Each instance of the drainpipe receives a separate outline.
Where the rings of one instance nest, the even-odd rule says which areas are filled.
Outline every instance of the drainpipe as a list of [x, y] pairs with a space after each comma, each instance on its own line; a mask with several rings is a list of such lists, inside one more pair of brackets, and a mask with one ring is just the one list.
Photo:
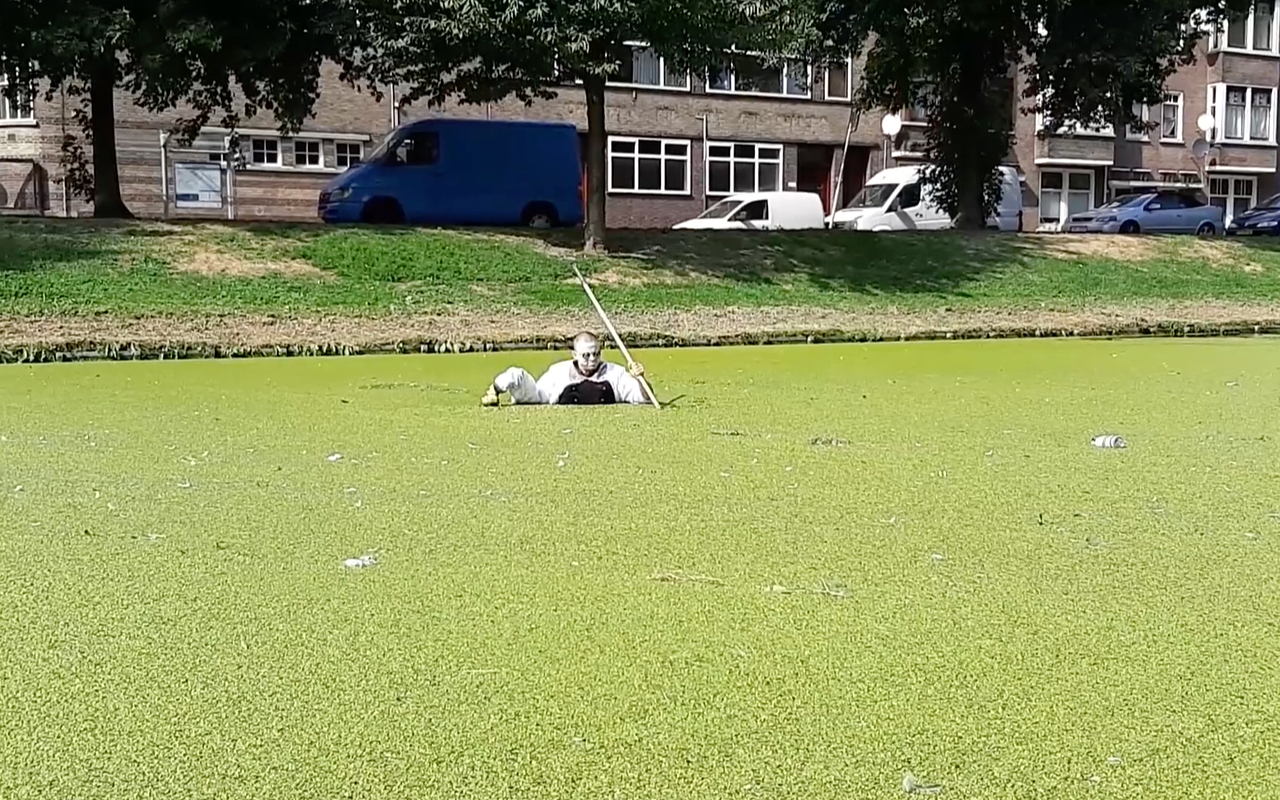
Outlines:
[[707, 146], [708, 138], [708, 115], [697, 115], [695, 118], [701, 121], [701, 142], [702, 146], [704, 170], [703, 170], [702, 193], [701, 199], [702, 199], [704, 210], [707, 208], [707, 186], [708, 172], [707, 168], [708, 160]]
[[167, 152], [167, 144], [169, 140], [169, 131], [160, 130], [159, 134], [160, 148], [159, 152], [160, 156], [162, 201], [162, 218], [167, 220], [169, 217], [169, 192], [168, 175]]

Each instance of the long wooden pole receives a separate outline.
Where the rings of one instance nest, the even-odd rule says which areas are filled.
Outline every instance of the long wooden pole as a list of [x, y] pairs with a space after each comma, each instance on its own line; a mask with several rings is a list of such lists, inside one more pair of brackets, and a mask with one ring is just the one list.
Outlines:
[[[589, 284], [576, 265], [572, 265], [575, 273], [598, 314], [611, 335], [616, 345], [626, 360], [629, 367], [635, 363], [621, 338], [595, 296]], [[660, 404], [643, 375], [636, 376], [655, 408], [661, 408]]]

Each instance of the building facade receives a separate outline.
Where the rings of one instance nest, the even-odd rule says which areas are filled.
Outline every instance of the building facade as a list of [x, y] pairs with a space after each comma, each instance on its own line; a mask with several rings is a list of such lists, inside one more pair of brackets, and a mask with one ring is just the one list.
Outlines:
[[[628, 74], [607, 90], [609, 225], [619, 227], [665, 227], [692, 216], [732, 191], [795, 190], [818, 192], [827, 210], [844, 205], [882, 167], [919, 162], [925, 126], [918, 110], [902, 110], [903, 130], [890, 142], [881, 135], [882, 113], [854, 115], [849, 102], [861, 72], [856, 61], [816, 67], [795, 63], [772, 68], [746, 54], [706, 79], [684, 74], [640, 44], [634, 44]], [[1248, 16], [1207, 34], [1197, 60], [1170, 77], [1163, 105], [1140, 111], [1155, 127], [1149, 131], [1069, 126], [1041, 137], [1038, 116], [1017, 110], [1023, 86], [1015, 77], [1009, 96], [1017, 143], [1006, 160], [1024, 179], [1024, 229], [1057, 230], [1069, 214], [1101, 204], [1117, 194], [1145, 187], [1198, 185], [1231, 216], [1277, 190], [1276, 92], [1280, 89], [1280, 19], [1275, 0], [1263, 1]], [[243, 169], [226, 169], [223, 130], [209, 128], [188, 148], [164, 134], [187, 110], [157, 116], [139, 109], [122, 92], [117, 95], [116, 114], [121, 183], [125, 201], [139, 217], [315, 220], [317, 192], [329, 178], [364, 158], [396, 125], [429, 115], [570, 121], [586, 136], [586, 106], [580, 86], [560, 85], [556, 98], [527, 106], [518, 101], [430, 109], [401, 103], [390, 88], [380, 100], [339, 82], [336, 69], [326, 69], [314, 116], [297, 136], [282, 137], [270, 119], [246, 120], [239, 132]], [[65, 133], [76, 133], [71, 99], [37, 97], [29, 104], [0, 103], [0, 210], [78, 217], [91, 209], [64, 190], [60, 144]], [[1197, 160], [1191, 145], [1202, 136], [1211, 148]], [[1196, 122], [1208, 112], [1216, 124], [1202, 133]]]

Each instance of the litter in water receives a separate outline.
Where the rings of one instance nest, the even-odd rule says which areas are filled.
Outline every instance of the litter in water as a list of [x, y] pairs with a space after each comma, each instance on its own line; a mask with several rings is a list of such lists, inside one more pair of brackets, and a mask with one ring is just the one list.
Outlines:
[[336, 462], [342, 459], [343, 455], [339, 453], [334, 453], [327, 456], [327, 461], [332, 462]]
[[1099, 435], [1092, 438], [1091, 442], [1095, 447], [1120, 449], [1128, 447], [1125, 439], [1118, 435]]
[[372, 566], [378, 562], [377, 555], [371, 552], [355, 558], [349, 558], [343, 561], [344, 567], [354, 569]]

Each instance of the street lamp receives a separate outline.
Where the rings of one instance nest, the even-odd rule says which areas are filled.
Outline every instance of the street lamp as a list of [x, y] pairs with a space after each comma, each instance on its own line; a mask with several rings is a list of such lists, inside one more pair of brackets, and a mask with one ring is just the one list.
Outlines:
[[886, 170], [889, 166], [890, 148], [890, 143], [898, 134], [901, 130], [902, 126], [902, 120], [898, 115], [890, 113], [883, 116], [881, 126], [882, 132], [885, 137], [884, 147], [883, 166]]

